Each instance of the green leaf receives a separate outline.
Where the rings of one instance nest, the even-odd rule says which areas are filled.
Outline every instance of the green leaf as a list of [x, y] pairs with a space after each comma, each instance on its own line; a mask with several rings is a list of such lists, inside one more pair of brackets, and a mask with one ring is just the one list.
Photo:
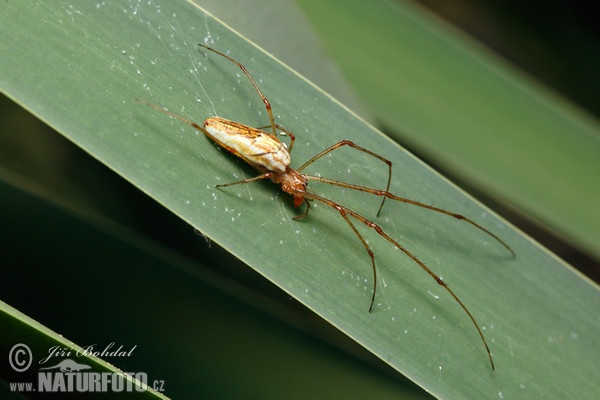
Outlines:
[[[30, 369], [45, 377], [32, 381], [32, 391], [51, 393], [61, 391], [66, 392], [68, 382], [76, 382], [77, 371], [70, 375], [73, 380], [68, 380], [69, 373], [61, 374], [58, 367], [62, 359], [58, 357], [51, 357], [47, 350], [55, 348], [59, 353], [65, 349], [72, 349], [69, 360], [83, 366], [89, 367], [91, 373], [109, 375], [115, 385], [121, 384], [123, 388], [128, 387], [132, 390], [123, 390], [121, 394], [124, 398], [133, 399], [165, 399], [166, 397], [150, 390], [145, 386], [148, 382], [135, 379], [142, 376], [128, 377], [121, 371], [105, 361], [86, 352], [86, 350], [69, 341], [4, 303], [0, 301], [0, 324], [3, 328], [0, 334], [0, 348], [3, 354], [7, 355], [8, 360], [4, 362], [0, 370], [4, 382], [15, 383], [31, 379], [31, 375], [10, 368], [14, 365], [18, 368]], [[26, 364], [29, 360], [27, 353], [41, 355], [43, 363], [39, 364], [35, 363], [30, 368]], [[93, 393], [102, 391], [100, 387], [87, 393], [92, 398], [104, 398], [104, 393]], [[14, 388], [5, 392], [0, 388], [3, 398], [16, 397]], [[91, 380], [77, 387], [94, 387]], [[61, 385], [57, 375], [66, 376]], [[41, 371], [44, 367], [49, 371]], [[122, 382], [116, 376], [122, 377]], [[22, 353], [15, 357], [18, 352]]]
[[[143, 191], [432, 394], [449, 398], [534, 397], [595, 398], [594, 370], [599, 351], [596, 338], [599, 326], [597, 288], [335, 101], [203, 11], [190, 5], [158, 1], [149, 3], [72, 5], [65, 2], [32, 6], [11, 2], [2, 4], [2, 54], [0, 72], [2, 91]], [[367, 227], [358, 227], [374, 250], [379, 268], [379, 291], [373, 313], [367, 313], [372, 286], [372, 273], [368, 256], [352, 231], [336, 211], [315, 203], [308, 217], [298, 222], [291, 219], [299, 213], [277, 186], [262, 182], [217, 189], [214, 184], [232, 182], [256, 174], [190, 127], [135, 101], [138, 97], [194, 120], [217, 115], [257, 127], [268, 123], [262, 103], [239, 69], [219, 57], [198, 49], [197, 42], [207, 43], [243, 62], [270, 100], [278, 123], [296, 134], [295, 167], [338, 140], [349, 139], [394, 161], [393, 192], [467, 215], [500, 236], [518, 254], [515, 260], [495, 241], [466, 224], [413, 206], [389, 202], [377, 222], [452, 286], [483, 327], [498, 369], [491, 372], [483, 346], [464, 312], [441, 287], [409, 259]], [[314, 164], [308, 171], [337, 179], [378, 187], [385, 186], [386, 167], [376, 159], [345, 148]], [[335, 198], [373, 220], [380, 199], [362, 193], [320, 185], [313, 185], [315, 192]], [[210, 311], [195, 306], [188, 310], [190, 324]], [[148, 297], [170, 296], [157, 285]], [[197, 347], [208, 346], [199, 328]], [[37, 40], [30, 40], [34, 20]], [[175, 330], [188, 328], [183, 324], [168, 327]], [[168, 324], [168, 315], [154, 317]]]

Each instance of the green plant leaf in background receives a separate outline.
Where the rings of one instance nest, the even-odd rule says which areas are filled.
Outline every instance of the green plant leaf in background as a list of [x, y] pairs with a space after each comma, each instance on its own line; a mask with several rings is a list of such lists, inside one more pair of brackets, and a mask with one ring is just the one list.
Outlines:
[[[4, 92], [95, 157], [256, 270], [432, 394], [449, 398], [544, 397], [557, 395], [594, 398], [594, 366], [597, 359], [598, 289], [492, 214], [323, 93], [199, 9], [188, 4], [157, 1], [143, 4], [71, 4], [56, 2], [51, 5], [2, 4], [3, 36], [0, 83]], [[208, 43], [244, 62], [272, 103], [278, 122], [296, 134], [295, 166], [337, 140], [349, 139], [379, 152], [394, 162], [396, 173], [392, 191], [469, 215], [504, 238], [519, 256], [514, 261], [489, 238], [456, 221], [404, 205], [389, 204], [378, 222], [449, 282], [479, 320], [490, 343], [498, 368], [492, 373], [476, 333], [456, 304], [427, 276], [398, 251], [366, 229], [361, 229], [375, 250], [381, 273], [380, 290], [373, 314], [366, 313], [371, 287], [369, 261], [360, 245], [336, 212], [318, 205], [302, 223], [291, 220], [296, 213], [274, 185], [256, 184], [217, 190], [213, 185], [248, 177], [252, 172], [222, 153], [199, 133], [133, 100], [140, 97], [200, 122], [205, 116], [218, 115], [255, 126], [264, 125], [266, 116], [259, 99], [238, 69], [197, 49], [196, 42]], [[358, 183], [379, 186], [385, 183], [385, 168], [362, 154], [346, 150], [313, 166], [316, 173]], [[314, 190], [330, 194], [371, 218], [379, 201], [363, 194], [315, 185]], [[29, 43], [33, 19], [38, 40]], [[190, 320], [200, 317], [189, 309]], [[201, 330], [197, 346], [203, 346]], [[38, 62], [43, 54], [43, 69]]]
[[422, 153], [481, 192], [543, 226], [596, 260], [600, 260], [600, 213], [596, 205], [600, 195], [600, 157], [600, 127], [592, 117], [530, 79], [512, 66], [476, 43], [409, 2], [344, 0], [321, 2], [297, 0], [309, 17], [326, 46], [379, 122], [385, 126], [397, 141], [412, 145]]
[[[119, 382], [114, 375], [123, 375], [123, 388], [129, 387], [133, 390], [123, 390], [122, 397], [130, 399], [166, 399], [162, 394], [146, 389], [147, 380], [141, 381], [135, 378], [144, 379], [138, 374], [132, 377], [127, 377], [120, 371], [105, 361], [88, 353], [82, 348], [58, 335], [4, 303], [0, 301], [0, 325], [2, 329], [0, 333], [0, 347], [3, 355], [7, 355], [10, 360], [21, 360], [24, 364], [28, 360], [26, 356], [11, 358], [12, 349], [6, 346], [10, 343], [15, 348], [23, 350], [23, 342], [26, 342], [27, 348], [34, 354], [46, 354], [46, 359], [42, 365], [33, 365], [36, 371], [40, 368], [46, 368], [50, 371], [44, 372], [45, 378], [39, 386], [32, 385], [29, 390], [20, 390], [25, 394], [30, 394], [37, 391], [40, 396], [50, 396], [61, 386], [57, 379], [52, 379], [53, 372], [60, 359], [59, 357], [53, 358], [49, 356], [48, 349], [56, 348], [58, 353], [67, 349], [72, 349], [70, 360], [89, 367], [96, 374], [109, 374], [114, 382]], [[9, 367], [9, 361], [7, 358], [0, 367], [3, 382], [24, 383], [24, 376]], [[61, 385], [66, 388], [71, 383], [73, 389], [77, 385], [79, 387], [94, 386], [91, 381], [78, 384], [74, 373], [70, 379], [66, 378]], [[0, 390], [3, 399], [15, 397], [15, 390], [3, 385]], [[88, 391], [89, 398], [103, 398], [105, 394], [101, 392], [100, 386], [96, 386], [94, 390]]]

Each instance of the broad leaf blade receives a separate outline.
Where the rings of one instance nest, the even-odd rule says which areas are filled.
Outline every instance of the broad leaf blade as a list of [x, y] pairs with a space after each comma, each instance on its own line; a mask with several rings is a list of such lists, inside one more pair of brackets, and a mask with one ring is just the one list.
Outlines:
[[[453, 398], [505, 396], [535, 393], [546, 397], [561, 391], [585, 397], [594, 391], [591, 376], [598, 353], [595, 335], [597, 331], [597, 289], [495, 216], [331, 99], [207, 15], [189, 6], [152, 3], [123, 8], [119, 5], [38, 7], [31, 11], [48, 24], [40, 24], [41, 39], [24, 49], [16, 44], [27, 40], [26, 17], [13, 3], [3, 5], [13, 33], [8, 47], [13, 57], [1, 60], [2, 89], [59, 131], [383, 359], [434, 394]], [[296, 165], [340, 139], [350, 139], [393, 160], [396, 171], [392, 191], [468, 215], [508, 241], [518, 255], [515, 261], [491, 239], [463, 223], [430, 212], [401, 204], [388, 204], [378, 223], [446, 280], [479, 320], [490, 343], [499, 370], [493, 374], [475, 331], [462, 311], [442, 289], [412, 262], [368, 228], [361, 229], [375, 251], [381, 279], [375, 312], [367, 313], [372, 281], [368, 257], [355, 236], [336, 212], [319, 204], [303, 222], [291, 220], [297, 213], [274, 185], [258, 183], [219, 190], [213, 186], [250, 176], [253, 172], [218, 149], [198, 132], [134, 101], [138, 97], [199, 121], [215, 114], [255, 126], [265, 125], [267, 117], [259, 99], [237, 67], [198, 49], [196, 42], [207, 42], [244, 62], [271, 101], [278, 121], [298, 136], [294, 154]], [[380, 187], [385, 184], [385, 167], [366, 155], [344, 149], [311, 167], [311, 171], [339, 179]], [[364, 194], [315, 185], [313, 190], [333, 196], [371, 219], [380, 200]], [[34, 62], [40, 54], [47, 54], [43, 71]], [[113, 30], [99, 22], [109, 17]], [[565, 367], [557, 369], [557, 354]]]

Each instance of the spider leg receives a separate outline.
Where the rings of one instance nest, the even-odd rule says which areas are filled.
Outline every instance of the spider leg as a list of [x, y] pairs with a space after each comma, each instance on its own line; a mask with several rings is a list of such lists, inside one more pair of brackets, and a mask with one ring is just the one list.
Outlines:
[[510, 252], [513, 259], [517, 256], [510, 246], [496, 235], [476, 222], [461, 214], [456, 213], [413, 200], [395, 195], [390, 192], [353, 184], [316, 176], [308, 175], [303, 176], [309, 180], [313, 180], [336, 186], [364, 192], [391, 199], [397, 201], [410, 204], [433, 211], [447, 215], [466, 222], [487, 234], [494, 239]]
[[374, 254], [370, 247], [367, 243], [364, 238], [359, 232], [348, 216], [348, 214], [344, 207], [335, 207], [354, 232], [363, 245], [369, 256], [371, 260], [373, 273], [373, 288], [371, 300], [369, 308], [369, 312], [372, 312], [372, 307], [373, 307], [377, 289], [377, 270], [375, 262]]
[[225, 54], [210, 47], [203, 44], [198, 45], [217, 54], [225, 58], [238, 66], [242, 71], [249, 79], [251, 83], [261, 98], [266, 108], [269, 117], [270, 123], [269, 127], [271, 127], [273, 135], [276, 136], [276, 124], [275, 124], [271, 105], [267, 98], [262, 92], [250, 74], [247, 70], [244, 65]]
[[310, 207], [310, 204], [308, 200], [306, 199], [304, 199], [304, 203], [306, 204], [306, 209], [303, 213], [292, 218], [293, 220], [297, 221], [304, 218], [308, 215]]
[[263, 179], [270, 179], [273, 175], [273, 173], [269, 172], [263, 174], [250, 178], [249, 178], [242, 180], [229, 183], [216, 185], [215, 187], [219, 187], [217, 188], [231, 186], [239, 184], [244, 184], [255, 181]]
[[[368, 245], [349, 218], [351, 216], [368, 227], [373, 229], [382, 237], [401, 251], [420, 267], [451, 295], [467, 315], [476, 329], [485, 347], [493, 371], [495, 368], [491, 352], [481, 329], [472, 314], [459, 298], [441, 278], [407, 249], [390, 236], [377, 224], [366, 218], [360, 214], [334, 201], [307, 191], [297, 191], [296, 195], [302, 195], [307, 199], [311, 199], [319, 201], [337, 210], [350, 226], [366, 248], [372, 260], [374, 273], [376, 273], [374, 258], [373, 254]], [[371, 308], [374, 301], [376, 285], [375, 280]]]
[[[335, 150], [340, 148], [344, 146], [349, 146], [357, 150], [367, 154], [380, 160], [388, 165], [388, 179], [385, 191], [389, 191], [390, 186], [391, 182], [392, 170], [392, 162], [389, 160], [371, 151], [356, 144], [349, 140], [343, 140], [331, 146], [314, 156], [297, 169], [298, 172], [300, 172], [307, 167], [319, 159]], [[386, 197], [384, 197], [377, 212], [377, 216], [379, 216], [384, 204], [386, 200]]]
[[202, 132], [209, 137], [212, 137], [208, 131], [203, 127], [194, 122], [183, 117], [179, 115], [173, 113], [163, 108], [153, 104], [137, 98], [136, 99], [139, 103], [143, 104], [155, 109], [160, 112], [164, 113], [185, 123]]

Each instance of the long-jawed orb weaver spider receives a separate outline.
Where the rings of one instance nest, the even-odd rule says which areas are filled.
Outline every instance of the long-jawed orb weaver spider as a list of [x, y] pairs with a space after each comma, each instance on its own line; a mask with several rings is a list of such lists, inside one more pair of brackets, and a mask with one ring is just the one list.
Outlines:
[[[371, 259], [373, 274], [373, 289], [369, 309], [370, 313], [373, 307], [377, 289], [377, 270], [373, 251], [352, 221], [351, 217], [376, 231], [381, 236], [404, 253], [425, 271], [452, 296], [468, 316], [475, 327], [485, 347], [492, 369], [495, 369], [490, 349], [480, 327], [467, 307], [442, 279], [407, 249], [391, 237], [377, 224], [358, 213], [334, 201], [316, 194], [308, 190], [308, 184], [311, 180], [349, 189], [370, 193], [383, 198], [377, 213], [379, 215], [387, 198], [410, 204], [453, 217], [466, 222], [495, 239], [515, 257], [514, 251], [500, 238], [468, 217], [420, 202], [397, 196], [389, 192], [393, 162], [348, 140], [343, 140], [325, 149], [311, 158], [297, 169], [291, 168], [291, 153], [296, 137], [280, 125], [275, 123], [270, 103], [243, 64], [225, 54], [202, 44], [198, 45], [225, 58], [239, 67], [248, 78], [265, 105], [270, 122], [267, 126], [255, 128], [219, 117], [208, 117], [202, 126], [153, 104], [140, 100], [139, 102], [184, 122], [202, 132], [218, 145], [242, 159], [261, 173], [257, 176], [232, 183], [216, 185], [222, 187], [248, 183], [263, 179], [270, 179], [281, 186], [283, 191], [291, 195], [295, 208], [306, 204], [306, 210], [293, 219], [297, 220], [306, 217], [310, 207], [310, 201], [318, 201], [338, 211], [360, 241]], [[324, 156], [344, 146], [348, 146], [382, 161], [388, 166], [388, 177], [386, 189], [381, 190], [302, 173], [305, 168]], [[289, 148], [277, 138], [277, 129], [290, 137]], [[270, 132], [265, 131], [269, 127]]]

